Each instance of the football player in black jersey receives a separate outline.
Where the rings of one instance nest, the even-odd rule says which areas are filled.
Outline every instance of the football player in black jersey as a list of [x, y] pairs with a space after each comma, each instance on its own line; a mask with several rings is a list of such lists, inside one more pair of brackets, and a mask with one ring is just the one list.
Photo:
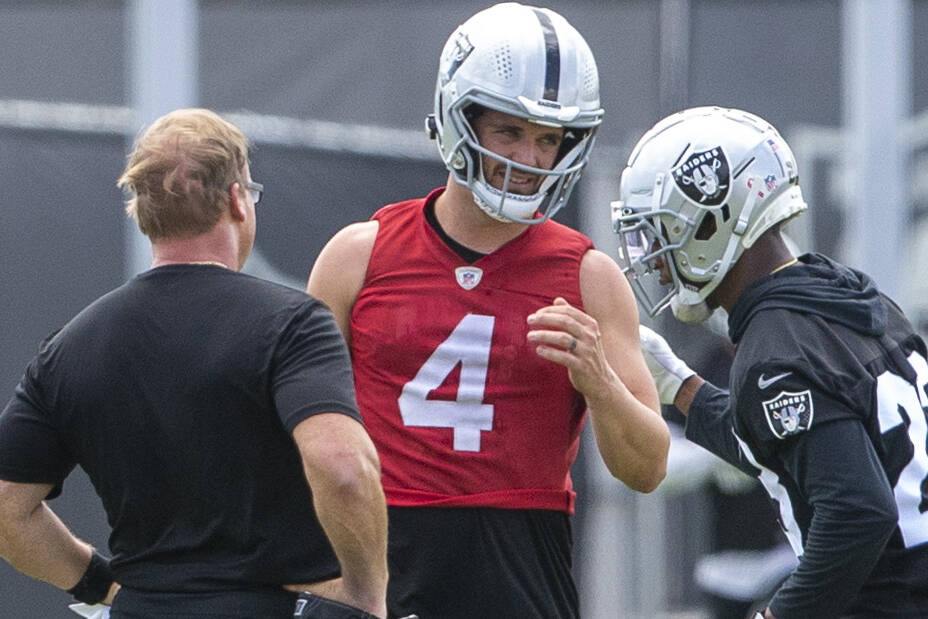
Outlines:
[[[869, 276], [813, 252], [795, 258], [779, 231], [784, 223], [806, 210], [793, 154], [778, 132], [764, 120], [744, 111], [703, 106], [679, 112], [656, 124], [637, 144], [622, 175], [620, 200], [613, 203], [613, 220], [626, 272], [644, 309], [653, 316], [669, 305], [678, 319], [688, 322], [704, 321], [717, 307], [728, 311], [729, 337], [736, 346], [728, 393], [703, 380], [677, 358], [662, 337], [642, 326], [642, 342], [663, 403], [673, 404], [687, 416], [685, 436], [760, 480], [775, 504], [783, 530], [799, 558], [798, 566], [757, 616], [776, 619], [846, 617], [928, 617], [928, 424], [928, 364], [925, 345], [897, 306], [878, 290]], [[665, 287], [661, 292], [645, 275], [652, 271]]]

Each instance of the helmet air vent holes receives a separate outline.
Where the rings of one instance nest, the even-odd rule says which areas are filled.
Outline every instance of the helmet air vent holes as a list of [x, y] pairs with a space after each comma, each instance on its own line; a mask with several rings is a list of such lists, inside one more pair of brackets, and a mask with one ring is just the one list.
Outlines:
[[513, 66], [510, 46], [507, 44], [501, 44], [493, 51], [493, 58], [495, 62], [495, 71], [500, 79], [506, 82], [511, 81], [513, 74]]
[[598, 95], [598, 73], [595, 64], [591, 63], [586, 63], [583, 70], [583, 86], [585, 98], [596, 98]]

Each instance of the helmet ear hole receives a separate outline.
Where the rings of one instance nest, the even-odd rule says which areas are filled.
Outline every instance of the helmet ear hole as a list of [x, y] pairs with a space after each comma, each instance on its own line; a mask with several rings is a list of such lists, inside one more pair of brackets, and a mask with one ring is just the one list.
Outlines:
[[694, 236], [695, 240], [705, 241], [711, 239], [718, 229], [715, 212], [709, 211], [704, 216]]
[[438, 128], [434, 114], [428, 114], [425, 121], [425, 129], [427, 134], [429, 138], [433, 140], [438, 138]]

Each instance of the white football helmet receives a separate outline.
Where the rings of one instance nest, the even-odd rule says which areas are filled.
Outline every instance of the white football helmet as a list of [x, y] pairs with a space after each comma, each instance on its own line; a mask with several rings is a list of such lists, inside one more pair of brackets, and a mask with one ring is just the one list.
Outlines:
[[[598, 71], [591, 51], [584, 39], [563, 17], [551, 10], [509, 2], [496, 5], [475, 14], [452, 33], [442, 52], [435, 93], [434, 112], [426, 119], [426, 129], [431, 138], [436, 138], [443, 161], [457, 183], [466, 186], [473, 194], [475, 203], [490, 216], [501, 221], [535, 224], [553, 216], [566, 202], [588, 159], [603, 113], [600, 107]], [[547, 126], [565, 128], [564, 141], [553, 169], [547, 170], [520, 164], [481, 147], [471, 126], [476, 104]], [[513, 169], [539, 175], [543, 180], [536, 194], [528, 196], [507, 191]], [[492, 187], [484, 177], [481, 157], [490, 157], [507, 165], [503, 190]]]
[[[807, 209], [799, 187], [797, 166], [792, 151], [774, 127], [757, 116], [741, 110], [712, 107], [697, 107], [673, 114], [657, 123], [636, 144], [621, 177], [620, 199], [612, 203], [613, 226], [620, 239], [620, 256], [639, 301], [650, 316], [654, 316], [670, 304], [679, 319], [693, 323], [709, 316], [705, 300], [719, 284], [746, 248], [750, 248], [763, 232], [798, 215]], [[672, 276], [671, 291], [653, 301], [641, 277], [654, 269], [654, 260], [661, 256]]]

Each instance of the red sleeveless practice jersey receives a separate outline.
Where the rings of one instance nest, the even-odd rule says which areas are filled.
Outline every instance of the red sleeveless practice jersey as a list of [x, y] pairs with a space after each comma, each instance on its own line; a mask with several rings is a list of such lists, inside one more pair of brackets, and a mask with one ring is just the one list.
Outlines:
[[584, 399], [573, 388], [564, 367], [539, 357], [527, 339], [527, 316], [561, 296], [580, 308], [579, 270], [581, 258], [593, 245], [584, 235], [551, 220], [527, 228], [523, 234], [491, 254], [469, 265], [447, 246], [425, 219], [424, 206], [440, 194], [441, 188], [425, 198], [388, 205], [374, 215], [380, 226], [362, 289], [352, 311], [350, 326], [358, 402], [367, 428], [379, 451], [388, 503], [395, 506], [473, 506], [561, 510], [572, 514], [575, 497], [568, 472], [577, 452], [585, 411]]

